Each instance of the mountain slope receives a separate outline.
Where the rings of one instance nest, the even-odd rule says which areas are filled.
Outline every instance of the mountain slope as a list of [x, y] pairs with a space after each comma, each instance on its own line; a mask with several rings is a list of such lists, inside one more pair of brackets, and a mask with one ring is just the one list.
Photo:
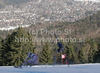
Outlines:
[[[86, 37], [87, 39], [87, 37], [92, 38], [100, 37], [100, 11], [96, 12], [98, 13], [91, 15], [93, 16], [89, 16], [83, 19], [77, 20], [79, 21], [71, 22], [56, 22], [51, 24], [49, 23], [39, 24], [31, 26], [32, 27], [25, 28], [26, 31], [31, 30], [37, 29], [38, 30], [42, 29], [46, 29], [49, 31], [47, 32], [58, 30], [62, 32], [64, 34], [59, 35], [58, 36], [66, 37], [70, 37], [68, 36], [76, 38]], [[64, 36], [65, 31], [64, 33], [64, 30], [68, 29], [68, 32], [71, 34], [65, 35]], [[49, 35], [44, 34], [45, 35], [41, 35], [44, 37], [45, 36], [51, 36]]]
[[[79, 38], [84, 37], [95, 38], [100, 37], [100, 11], [98, 11], [98, 12], [94, 14], [91, 16], [89, 16], [83, 19], [78, 20], [74, 22], [58, 22], [52, 23], [46, 22], [48, 23], [42, 23], [36, 24], [26, 28], [23, 29], [28, 32], [29, 30], [32, 35], [33, 35], [32, 31], [38, 30], [39, 34], [38, 32], [38, 37], [50, 37], [55, 35], [49, 34], [47, 36], [46, 31], [47, 29], [48, 31], [49, 32], [54, 31], [55, 33], [55, 30], [58, 30], [62, 32], [62, 33], [66, 33], [65, 32], [64, 30], [68, 29], [68, 33], [69, 32], [71, 33], [67, 35], [61, 34], [62, 35], [57, 34], [57, 36], [64, 37], [66, 38], [67, 37]], [[9, 33], [13, 32], [11, 31], [7, 31], [9, 32], [5, 31], [1, 31], [0, 34], [0, 35], [5, 36]], [[42, 36], [41, 33], [41, 29], [44, 29], [45, 31]]]

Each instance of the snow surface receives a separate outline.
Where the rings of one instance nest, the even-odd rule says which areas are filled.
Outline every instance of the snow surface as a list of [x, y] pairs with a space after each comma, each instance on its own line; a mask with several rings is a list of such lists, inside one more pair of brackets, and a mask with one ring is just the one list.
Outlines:
[[100, 73], [100, 64], [77, 64], [75, 65], [70, 65], [69, 67], [66, 65], [54, 65], [56, 66], [50, 65], [38, 65], [30, 67], [25, 66], [21, 69], [22, 68], [15, 68], [12, 66], [1, 66], [0, 69], [0, 73]]
[[[1, 28], [0, 26], [0, 30], [4, 31], [5, 29], [7, 31], [17, 29], [15, 28], [21, 27], [17, 25], [18, 26], [13, 26], [3, 27]], [[23, 27], [28, 27], [32, 25], [21, 25], [22, 28]]]

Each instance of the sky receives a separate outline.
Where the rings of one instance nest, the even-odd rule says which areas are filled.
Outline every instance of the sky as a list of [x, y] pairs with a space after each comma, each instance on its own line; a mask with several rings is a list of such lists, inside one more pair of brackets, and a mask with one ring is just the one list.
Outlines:
[[77, 1], [91, 1], [96, 2], [100, 2], [100, 0], [74, 0]]

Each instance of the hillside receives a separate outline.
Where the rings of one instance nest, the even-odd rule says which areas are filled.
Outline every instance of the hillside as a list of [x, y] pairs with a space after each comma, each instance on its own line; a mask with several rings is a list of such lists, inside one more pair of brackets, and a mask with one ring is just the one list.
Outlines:
[[[36, 29], [41, 32], [41, 29], [45, 29], [45, 31], [43, 35], [41, 36], [45, 37], [44, 36], [48, 37], [46, 36], [52, 36], [52, 34], [46, 35], [48, 34], [46, 34], [46, 30], [49, 30], [47, 31], [52, 33], [52, 31], [54, 31], [59, 37], [63, 37], [68, 38], [68, 37], [79, 38], [84, 38], [82, 37], [88, 38], [86, 37], [91, 38], [95, 38], [100, 37], [100, 11], [98, 12], [97, 13], [92, 15], [93, 16], [89, 16], [83, 19], [73, 22], [56, 22], [51, 24], [49, 23], [40, 24], [42, 23], [36, 25], [32, 25], [32, 26], [24, 29], [27, 31], [32, 30], [30, 31], [34, 30], [33, 31]], [[60, 34], [57, 34], [57, 33], [61, 32], [62, 32], [61, 36]], [[68, 29], [68, 34], [67, 33], [67, 31], [65, 32], [65, 30]], [[55, 30], [58, 30], [59, 32], [56, 33]], [[63, 33], [65, 33], [68, 35], [66, 35]], [[40, 35], [40, 33], [37, 34]]]
[[5, 4], [1, 1], [0, 2], [0, 9], [5, 8]]
[[[89, 16], [83, 19], [78, 20], [74, 22], [58, 22], [52, 23], [46, 22], [48, 23], [42, 23], [36, 24], [26, 28], [23, 29], [28, 32], [29, 30], [32, 35], [33, 35], [32, 31], [38, 30], [39, 33], [37, 34], [42, 36], [40, 37], [50, 37], [55, 35], [49, 34], [47, 36], [46, 31], [47, 29], [47, 31], [52, 33], [52, 31], [56, 33], [55, 30], [57, 30], [63, 33], [65, 33], [68, 35], [63, 34], [59, 35], [59, 34], [56, 35], [60, 37], [64, 37], [67, 38], [65, 37], [69, 38], [67, 37], [80, 38], [84, 38], [82, 37], [88, 38], [86, 37], [91, 38], [96, 38], [100, 37], [100, 11], [99, 11], [91, 16]], [[12, 32], [12, 30], [10, 31], [0, 31], [0, 35], [4, 38], [5, 38], [7, 34]], [[43, 28], [45, 32], [44, 31], [43, 35], [40, 34], [42, 33], [40, 33]], [[70, 34], [67, 34], [67, 30], [65, 29], [68, 29], [68, 33]]]

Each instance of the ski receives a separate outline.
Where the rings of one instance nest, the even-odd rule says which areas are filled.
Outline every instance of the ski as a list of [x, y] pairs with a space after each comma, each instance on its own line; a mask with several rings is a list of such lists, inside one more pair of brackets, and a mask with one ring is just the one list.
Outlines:
[[22, 68], [22, 66], [14, 66], [14, 68]]

